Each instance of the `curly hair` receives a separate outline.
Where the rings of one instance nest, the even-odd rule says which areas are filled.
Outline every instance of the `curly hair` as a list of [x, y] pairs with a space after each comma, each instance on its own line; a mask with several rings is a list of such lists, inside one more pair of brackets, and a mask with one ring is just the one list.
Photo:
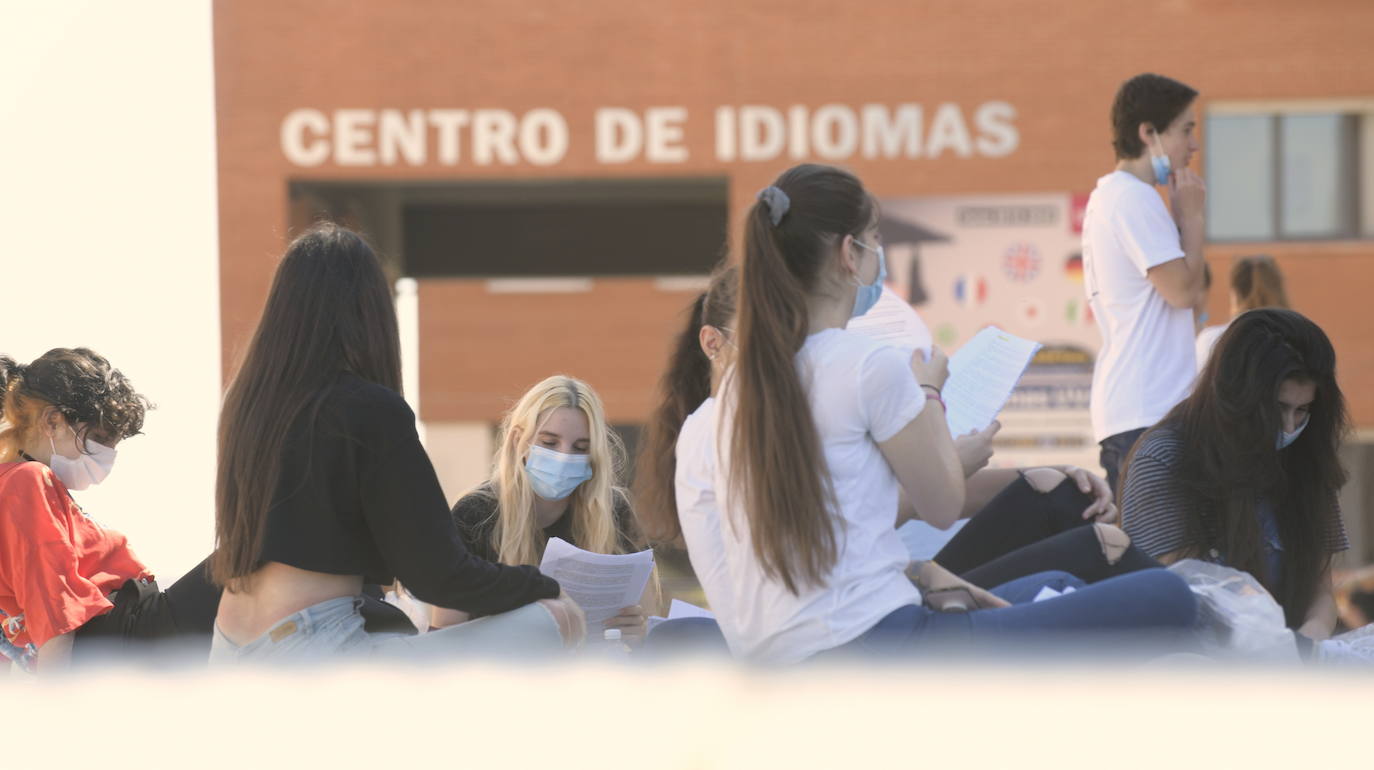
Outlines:
[[153, 406], [148, 399], [135, 391], [125, 374], [112, 367], [106, 358], [87, 348], [54, 348], [25, 366], [6, 356], [0, 356], [0, 445], [0, 461], [11, 460], [17, 456], [28, 433], [48, 406], [54, 407], [77, 430], [82, 442], [95, 430], [98, 439], [113, 440], [123, 439], [140, 434], [146, 413]]

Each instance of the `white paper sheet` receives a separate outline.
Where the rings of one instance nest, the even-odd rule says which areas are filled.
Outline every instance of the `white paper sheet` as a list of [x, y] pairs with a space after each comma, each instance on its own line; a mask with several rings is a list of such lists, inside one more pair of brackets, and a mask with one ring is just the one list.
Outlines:
[[672, 599], [667, 617], [653, 616], [648, 617], [648, 630], [652, 630], [654, 626], [668, 619], [693, 618], [704, 618], [715, 620], [715, 615], [711, 611], [693, 604], [677, 599]]
[[547, 543], [540, 571], [558, 581], [566, 593], [578, 603], [586, 615], [589, 638], [600, 638], [606, 620], [617, 615], [622, 608], [639, 604], [653, 569], [654, 562], [652, 549], [625, 555], [608, 555], [595, 553], [578, 548], [556, 536]]
[[1036, 342], [1018, 337], [990, 325], [980, 331], [950, 358], [948, 379], [943, 389], [943, 397], [947, 410], [947, 419], [952, 435], [957, 437], [973, 431], [981, 431], [991, 424], [1011, 396], [1012, 390], [1041, 345]]
[[1062, 592], [1054, 589], [1048, 586], [1044, 586], [1031, 601], [1038, 602], [1059, 597], [1074, 592], [1075, 588], [1071, 586], [1066, 587]]

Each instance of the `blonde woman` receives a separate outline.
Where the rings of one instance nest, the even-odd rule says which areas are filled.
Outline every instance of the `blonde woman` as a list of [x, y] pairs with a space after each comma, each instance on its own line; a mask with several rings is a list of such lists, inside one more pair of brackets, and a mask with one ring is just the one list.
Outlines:
[[[547, 378], [525, 394], [503, 420], [491, 477], [460, 499], [451, 512], [465, 545], [474, 555], [510, 565], [538, 565], [549, 539], [555, 536], [591, 552], [615, 554], [634, 550], [633, 516], [625, 491], [616, 485], [623, 448], [607, 426], [601, 400], [586, 382], [560, 375]], [[651, 580], [641, 604], [625, 608], [605, 626], [619, 629], [630, 644], [642, 641], [646, 626], [646, 607], [656, 604], [656, 580]], [[460, 611], [435, 608], [431, 625], [441, 627], [467, 621], [472, 615]]]

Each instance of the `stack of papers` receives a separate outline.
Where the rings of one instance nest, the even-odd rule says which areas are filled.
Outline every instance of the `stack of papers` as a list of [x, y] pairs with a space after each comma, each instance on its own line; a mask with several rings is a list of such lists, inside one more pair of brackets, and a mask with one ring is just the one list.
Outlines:
[[652, 550], [622, 555], [599, 554], [581, 549], [555, 536], [547, 543], [539, 571], [558, 581], [562, 588], [582, 609], [586, 616], [589, 637], [599, 638], [607, 621], [618, 614], [623, 608], [639, 604], [655, 564]]

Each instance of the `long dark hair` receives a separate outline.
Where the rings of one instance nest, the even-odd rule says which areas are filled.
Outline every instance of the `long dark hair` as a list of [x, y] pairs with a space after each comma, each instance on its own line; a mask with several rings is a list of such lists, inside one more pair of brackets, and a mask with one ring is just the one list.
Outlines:
[[714, 272], [708, 289], [697, 297], [688, 309], [686, 327], [677, 335], [669, 361], [669, 365], [659, 384], [662, 400], [648, 423], [643, 447], [638, 456], [634, 487], [635, 511], [644, 535], [653, 543], [674, 542], [681, 534], [675, 495], [676, 444], [683, 423], [711, 394], [711, 362], [700, 348], [700, 329], [706, 325], [721, 328], [729, 325], [736, 312], [739, 272], [735, 265], [724, 265]]
[[216, 551], [210, 560], [214, 582], [231, 590], [248, 589], [247, 578], [257, 569], [266, 513], [278, 486], [281, 461], [288, 430], [304, 415], [308, 425], [314, 422], [322, 396], [343, 372], [400, 392], [401, 384], [398, 328], [391, 289], [373, 250], [358, 234], [337, 225], [321, 223], [292, 242], [278, 268], [262, 316], [240, 368], [226, 392], [219, 423], [219, 458], [216, 488]]
[[794, 361], [809, 332], [807, 295], [817, 287], [832, 248], [846, 235], [860, 235], [877, 214], [874, 202], [856, 177], [837, 168], [804, 163], [785, 172], [773, 183], [789, 200], [784, 211], [776, 199], [756, 201], [747, 216], [741, 274], [737, 337], [739, 350], [731, 383], [738, 396], [731, 447], [730, 492], [738, 496], [747, 512], [755, 552], [764, 574], [781, 580], [790, 592], [799, 593], [801, 584], [820, 584], [838, 557], [832, 510], [835, 496], [807, 394]]
[[[1172, 429], [1183, 444], [1177, 472], [1193, 506], [1187, 515], [1188, 543], [1184, 555], [1200, 557], [1215, 547], [1232, 567], [1249, 572], [1262, 581], [1284, 608], [1290, 626], [1303, 622], [1319, 582], [1330, 564], [1327, 535], [1339, 515], [1336, 496], [1348, 477], [1338, 459], [1339, 446], [1350, 428], [1344, 399], [1337, 383], [1334, 348], [1319, 326], [1295, 311], [1269, 307], [1242, 313], [1225, 330], [1189, 397], [1177, 406], [1153, 430]], [[1275, 443], [1283, 425], [1277, 399], [1280, 386], [1289, 379], [1317, 386], [1305, 430], [1287, 449], [1278, 450]], [[1264, 565], [1261, 531], [1255, 508], [1261, 498], [1273, 504], [1283, 546], [1283, 584], [1272, 585]]]

